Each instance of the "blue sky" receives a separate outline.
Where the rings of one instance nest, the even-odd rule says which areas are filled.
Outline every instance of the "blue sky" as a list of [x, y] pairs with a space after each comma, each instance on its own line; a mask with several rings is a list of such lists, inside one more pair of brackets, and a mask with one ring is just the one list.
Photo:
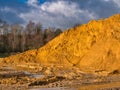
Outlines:
[[31, 20], [37, 23], [38, 22], [42, 23], [43, 25], [43, 27], [56, 27], [65, 29], [73, 26], [76, 24], [81, 23], [79, 24], [86, 23], [90, 20], [94, 19], [105, 18], [117, 13], [120, 13], [120, 0], [0, 0], [0, 18], [6, 21], [11, 24], [19, 23], [20, 24], [25, 25]]

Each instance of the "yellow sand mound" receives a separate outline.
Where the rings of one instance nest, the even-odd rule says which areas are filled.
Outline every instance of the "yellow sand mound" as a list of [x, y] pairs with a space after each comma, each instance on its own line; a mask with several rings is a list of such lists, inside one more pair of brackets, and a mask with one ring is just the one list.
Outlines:
[[2, 59], [3, 62], [8, 63], [14, 64], [16, 63], [37, 62], [41, 64], [62, 64], [66, 66], [75, 66], [80, 67], [81, 70], [86, 71], [107, 71], [120, 70], [120, 14], [117, 14], [109, 18], [98, 20], [99, 21], [93, 20], [91, 21], [87, 24], [83, 24], [83, 25], [72, 28], [64, 32], [60, 35], [48, 43], [48, 44], [41, 48], [37, 50], [33, 50], [25, 52], [24, 53], [12, 56]]

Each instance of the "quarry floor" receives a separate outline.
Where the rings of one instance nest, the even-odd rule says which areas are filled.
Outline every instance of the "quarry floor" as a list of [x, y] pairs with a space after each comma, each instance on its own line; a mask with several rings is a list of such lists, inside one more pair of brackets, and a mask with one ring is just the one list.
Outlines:
[[81, 71], [77, 68], [73, 67], [74, 68], [65, 67], [57, 65], [58, 66], [51, 65], [43, 66], [38, 64], [32, 63], [27, 63], [29, 64], [10, 65], [1, 65], [0, 68], [0, 90], [120, 90], [120, 75], [118, 74], [112, 74], [106, 75], [104, 72], [104, 76], [102, 73], [102, 75], [97, 73], [95, 74], [85, 73]]

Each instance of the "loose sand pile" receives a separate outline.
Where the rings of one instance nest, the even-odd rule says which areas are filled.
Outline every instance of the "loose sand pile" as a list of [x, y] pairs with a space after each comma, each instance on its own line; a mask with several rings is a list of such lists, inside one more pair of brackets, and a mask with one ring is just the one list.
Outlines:
[[89, 72], [91, 71], [94, 72], [108, 71], [110, 72], [114, 71], [119, 72], [120, 68], [120, 14], [115, 14], [117, 15], [112, 16], [109, 18], [97, 20], [98, 21], [94, 20], [90, 21], [88, 24], [84, 24], [80, 26], [75, 27], [68, 30], [67, 30], [57, 37], [51, 41], [43, 47], [37, 50], [33, 50], [29, 51], [16, 55], [1, 59], [1, 64], [6, 63], [12, 64], [25, 63], [31, 63], [29, 62], [44, 64], [53, 64], [57, 65], [59, 64], [67, 66], [76, 66], [80, 68], [81, 70]]

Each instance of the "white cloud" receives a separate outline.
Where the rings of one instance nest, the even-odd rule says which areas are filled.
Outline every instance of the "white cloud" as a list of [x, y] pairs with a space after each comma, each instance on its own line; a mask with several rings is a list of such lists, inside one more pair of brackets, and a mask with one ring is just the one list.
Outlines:
[[16, 13], [16, 10], [13, 9], [9, 7], [2, 7], [4, 8], [0, 8], [0, 11], [3, 12], [9, 12]]
[[46, 27], [63, 27], [67, 28], [74, 25], [74, 24], [79, 23], [83, 23], [88, 20], [97, 18], [97, 15], [95, 13], [91, 12], [90, 12], [87, 10], [80, 9], [79, 5], [76, 3], [72, 3], [65, 1], [61, 0], [54, 2], [47, 2], [41, 5], [39, 5], [37, 4], [37, 0], [31, 0], [31, 2], [28, 2], [34, 7], [35, 5], [35, 8], [33, 8], [29, 11], [31, 12], [22, 13], [18, 16], [23, 19], [27, 22], [30, 20], [32, 20], [36, 22], [40, 22], [39, 21]]
[[61, 1], [54, 3], [49, 4], [51, 3], [47, 3], [41, 6], [41, 9], [44, 11], [50, 12], [51, 13], [62, 14], [66, 16], [68, 16], [68, 12], [70, 17], [71, 16], [77, 11], [74, 9], [78, 9], [77, 5], [73, 3], [72, 5], [71, 3], [71, 7], [67, 2]]
[[38, 0], [28, 0], [27, 3], [28, 5], [36, 7], [38, 3]]
[[110, 0], [102, 0], [106, 2], [112, 1]]
[[120, 8], [120, 0], [110, 0], [113, 2], [117, 5], [118, 8]]
[[117, 5], [118, 8], [120, 8], [120, 0], [104, 0], [102, 1], [108, 2], [112, 2], [116, 5]]

